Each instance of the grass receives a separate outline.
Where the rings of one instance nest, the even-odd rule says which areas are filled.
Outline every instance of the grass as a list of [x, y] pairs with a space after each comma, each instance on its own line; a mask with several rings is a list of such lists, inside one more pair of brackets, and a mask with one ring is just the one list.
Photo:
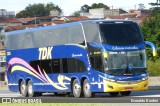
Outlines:
[[113, 106], [113, 104], [107, 104], [109, 105], [105, 104], [101, 104], [91, 103], [76, 103], [78, 104], [74, 103], [48, 103], [34, 104], [19, 104], [15, 103], [17, 104], [0, 104], [0, 106]]
[[146, 68], [148, 68], [149, 76], [160, 76], [160, 59], [158, 59], [154, 61], [148, 60], [147, 65], [148, 63], [148, 67]]
[[145, 106], [149, 106], [152, 105], [159, 106], [160, 104], [158, 103], [151, 103], [153, 104], [147, 103], [100, 103], [102, 104], [98, 103], [99, 104], [93, 103], [87, 103], [89, 104], [85, 103], [78, 103], [80, 104], [72, 103], [43, 103], [41, 104], [0, 104], [0, 106], [143, 106], [141, 105]]

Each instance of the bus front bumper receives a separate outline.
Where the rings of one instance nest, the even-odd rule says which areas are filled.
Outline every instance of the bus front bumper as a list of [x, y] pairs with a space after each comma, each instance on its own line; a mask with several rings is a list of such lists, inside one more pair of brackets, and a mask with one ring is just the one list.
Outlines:
[[133, 83], [123, 84], [115, 82], [105, 81], [104, 86], [104, 92], [114, 92], [129, 91], [135, 91], [144, 90], [148, 90], [148, 79], [144, 81], [141, 81], [137, 83], [131, 84]]

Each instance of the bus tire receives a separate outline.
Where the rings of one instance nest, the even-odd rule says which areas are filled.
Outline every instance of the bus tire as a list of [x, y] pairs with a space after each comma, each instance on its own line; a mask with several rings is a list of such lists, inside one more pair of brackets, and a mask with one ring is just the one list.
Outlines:
[[77, 79], [76, 78], [73, 82], [72, 87], [73, 92], [72, 90], [74, 97], [78, 98], [82, 97], [82, 88], [80, 84], [79, 84]]
[[35, 92], [35, 95], [38, 96], [42, 96], [42, 92]]
[[70, 92], [62, 93], [54, 92], [54, 95], [57, 96], [63, 96], [68, 97], [70, 94]]
[[28, 96], [27, 93], [27, 87], [24, 81], [22, 80], [20, 83], [20, 93], [21, 93], [23, 97], [27, 97]]
[[83, 89], [84, 95], [86, 98], [90, 98], [95, 96], [95, 93], [90, 91], [90, 85], [87, 79], [85, 79], [83, 85]]
[[118, 96], [119, 92], [109, 92], [109, 94], [113, 97], [114, 97]]
[[125, 92], [121, 92], [119, 93], [123, 96], [129, 96], [131, 93], [131, 91], [123, 91]]
[[33, 97], [37, 96], [33, 89], [32, 81], [30, 79], [27, 84], [27, 89], [28, 87], [27, 92], [28, 90], [28, 95], [29, 97]]

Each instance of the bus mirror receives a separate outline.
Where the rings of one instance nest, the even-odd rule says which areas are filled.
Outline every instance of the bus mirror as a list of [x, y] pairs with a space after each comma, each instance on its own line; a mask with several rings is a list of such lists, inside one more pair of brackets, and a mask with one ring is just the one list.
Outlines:
[[157, 49], [156, 45], [151, 42], [147, 41], [145, 41], [145, 44], [150, 46], [152, 49], [153, 56], [157, 56]]

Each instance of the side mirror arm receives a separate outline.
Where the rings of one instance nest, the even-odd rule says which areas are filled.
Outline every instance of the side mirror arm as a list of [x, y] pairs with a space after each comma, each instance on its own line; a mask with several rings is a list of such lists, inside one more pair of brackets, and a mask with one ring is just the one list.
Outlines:
[[145, 44], [150, 46], [152, 49], [153, 56], [157, 56], [157, 48], [155, 44], [151, 42], [147, 41], [145, 41]]

